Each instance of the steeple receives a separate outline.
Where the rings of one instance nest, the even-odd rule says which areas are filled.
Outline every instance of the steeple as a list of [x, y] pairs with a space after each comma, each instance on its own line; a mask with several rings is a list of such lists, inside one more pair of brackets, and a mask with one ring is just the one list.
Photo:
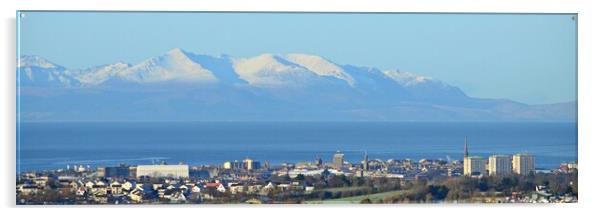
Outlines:
[[322, 160], [320, 156], [318, 155], [316, 155], [316, 159], [315, 162], [317, 167], [321, 167], [322, 165]]
[[363, 168], [362, 166], [363, 170], [368, 170], [368, 158], [367, 151], [365, 151], [364, 155], [363, 164], [362, 162]]
[[464, 158], [467, 158], [468, 156], [468, 145], [467, 136], [465, 136], [464, 147]]

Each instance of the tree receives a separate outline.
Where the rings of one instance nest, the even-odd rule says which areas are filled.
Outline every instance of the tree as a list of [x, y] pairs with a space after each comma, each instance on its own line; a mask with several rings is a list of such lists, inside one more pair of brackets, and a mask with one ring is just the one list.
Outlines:
[[425, 199], [426, 202], [432, 202], [433, 200], [433, 195], [431, 193], [427, 193], [429, 194], [426, 194]]
[[449, 191], [449, 189], [444, 185], [431, 185], [428, 187], [428, 191], [431, 196], [431, 199], [436, 200], [442, 200], [446, 198]]
[[479, 180], [478, 187], [480, 191], [487, 191], [489, 188], [488, 182], [486, 178], [482, 178]]
[[322, 200], [328, 199], [332, 198], [333, 195], [332, 192], [328, 191], [321, 191], [318, 195], [319, 199]]
[[321, 178], [322, 180], [326, 180], [331, 174], [328, 170], [329, 169], [324, 169], [324, 170], [321, 174]]
[[305, 176], [302, 174], [298, 174], [300, 175], [297, 175], [294, 179], [298, 181], [302, 181], [305, 180]]

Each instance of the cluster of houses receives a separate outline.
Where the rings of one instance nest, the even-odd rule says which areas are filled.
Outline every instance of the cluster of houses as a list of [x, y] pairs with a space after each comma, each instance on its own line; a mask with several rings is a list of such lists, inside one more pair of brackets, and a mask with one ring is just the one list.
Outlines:
[[277, 183], [269, 182], [265, 183], [233, 182], [207, 181], [203, 180], [195, 181], [188, 179], [167, 179], [151, 182], [143, 182], [125, 179], [113, 180], [80, 178], [64, 176], [57, 177], [47, 176], [35, 176], [17, 185], [17, 190], [18, 202], [32, 202], [26, 198], [36, 196], [51, 188], [59, 193], [59, 200], [48, 200], [57, 203], [65, 202], [106, 204], [149, 203], [174, 203], [199, 203], [216, 199], [227, 195], [244, 194], [254, 194], [258, 196], [267, 196], [270, 192], [291, 190], [303, 193], [309, 193], [313, 191], [313, 187], [296, 181], [292, 181], [284, 183]]
[[523, 192], [513, 192], [511, 196], [500, 197], [496, 197], [492, 199], [486, 201], [486, 202], [503, 203], [574, 203], [578, 202], [578, 198], [574, 194], [555, 195], [551, 192], [547, 186], [540, 185], [535, 186], [535, 191], [525, 193]]
[[377, 159], [363, 161], [359, 164], [354, 164], [344, 161], [341, 166], [336, 167], [331, 164], [321, 165], [318, 160], [315, 162], [302, 162], [295, 164], [284, 164], [273, 173], [279, 176], [289, 175], [292, 179], [299, 175], [309, 176], [318, 175], [327, 170], [330, 174], [339, 175], [365, 177], [374, 177], [397, 178], [409, 180], [416, 179], [429, 179], [438, 176], [458, 176], [462, 175], [462, 163], [458, 161], [449, 162], [444, 160], [432, 160], [424, 159], [417, 161], [413, 161], [410, 159], [405, 159], [401, 160], [391, 159], [385, 161]]
[[[242, 161], [225, 162], [223, 167], [205, 166], [191, 168], [187, 165], [148, 165], [108, 167], [101, 167], [96, 171], [77, 166], [72, 169], [54, 171], [43, 173], [20, 173], [17, 183], [17, 202], [22, 204], [46, 202], [59, 203], [109, 203], [113, 204], [177, 202], [196, 203], [226, 200], [233, 195], [255, 195], [260, 199], [252, 201], [253, 203], [264, 202], [270, 193], [285, 191], [307, 194], [314, 192], [314, 187], [295, 180], [275, 183], [268, 180], [272, 176], [288, 176], [291, 180], [300, 175], [307, 176], [315, 176], [324, 174], [366, 177], [400, 178], [406, 180], [431, 179], [438, 176], [462, 176], [466, 166], [460, 161], [422, 159], [418, 161], [389, 159], [385, 161], [377, 159], [369, 160], [366, 153], [361, 163], [353, 164], [344, 160], [344, 154], [337, 152], [330, 163], [323, 163], [319, 157], [313, 162], [286, 163], [275, 167], [266, 166], [261, 167], [259, 163], [250, 159]], [[531, 197], [522, 196], [518, 199], [503, 200], [503, 202], [539, 202], [570, 201], [573, 197], [549, 197], [543, 188], [537, 193]], [[568, 173], [577, 171], [577, 163], [562, 164], [555, 172]]]

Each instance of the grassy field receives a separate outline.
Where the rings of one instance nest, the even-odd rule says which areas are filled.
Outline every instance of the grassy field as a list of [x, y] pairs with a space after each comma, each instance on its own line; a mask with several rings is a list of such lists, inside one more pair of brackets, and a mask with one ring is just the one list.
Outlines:
[[370, 189], [370, 187], [364, 186], [357, 186], [353, 187], [346, 187], [330, 188], [324, 189], [320, 191], [328, 191], [334, 193], [338, 192], [353, 191], [366, 189]]
[[398, 191], [392, 191], [373, 194], [359, 196], [355, 196], [336, 199], [322, 200], [317, 200], [307, 201], [304, 203], [309, 204], [347, 204], [360, 203], [360, 201], [366, 198], [368, 198], [374, 202], [379, 199], [385, 199], [383, 198], [401, 194], [404, 191], [400, 190], [396, 190]]

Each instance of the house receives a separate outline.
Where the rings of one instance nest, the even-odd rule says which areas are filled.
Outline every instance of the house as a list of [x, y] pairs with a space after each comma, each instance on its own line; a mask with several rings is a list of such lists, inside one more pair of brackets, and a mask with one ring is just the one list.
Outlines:
[[79, 187], [76, 191], [76, 196], [85, 196], [87, 193], [86, 188], [84, 187]]
[[93, 188], [94, 184], [95, 186], [95, 183], [89, 180], [84, 183], [85, 187], [90, 189]]
[[229, 187], [229, 189], [232, 194], [243, 193], [244, 191], [244, 185], [233, 185]]
[[270, 182], [268, 184], [261, 189], [260, 194], [265, 195], [269, 194], [270, 192], [275, 190], [276, 187]]
[[95, 185], [99, 187], [103, 187], [107, 186], [107, 182], [100, 180], [99, 180], [95, 182]]
[[67, 185], [70, 187], [75, 190], [79, 187], [79, 185], [77, 181], [72, 181]]
[[166, 189], [167, 190], [175, 190], [176, 188], [176, 186], [171, 184], [167, 186]]
[[226, 188], [219, 182], [209, 182], [211, 183], [206, 183], [204, 186], [204, 187], [209, 189], [210, 188], [215, 188], [218, 192], [222, 192], [222, 193], [226, 191]]
[[250, 193], [256, 193], [260, 191], [263, 187], [263, 186], [258, 184], [256, 185], [249, 185], [247, 188], [247, 192]]
[[177, 197], [174, 198], [177, 198], [173, 201], [179, 202], [183, 202], [187, 201], [187, 199], [185, 195], [183, 194], [185, 193], [179, 193]]
[[95, 202], [103, 204], [106, 204], [108, 200], [106, 191], [98, 190], [93, 192], [92, 193], [92, 198]]
[[160, 193], [159, 191], [158, 194], [159, 198], [166, 199], [171, 199], [171, 198], [176, 191], [172, 189], [161, 189]]
[[184, 193], [188, 193], [190, 190], [189, 186], [185, 185], [182, 185], [178, 188], [180, 192]]
[[272, 189], [272, 190], [276, 188], [274, 186], [271, 181], [270, 183], [269, 181], [269, 183], [261, 189], [265, 190], [268, 189], [266, 190]]
[[102, 183], [100, 184], [96, 183], [98, 184], [93, 185], [91, 189], [88, 190], [90, 190], [92, 195], [97, 194], [102, 194], [106, 196], [108, 192], [109, 187]]
[[144, 195], [144, 191], [141, 189], [137, 187], [129, 193], [129, 197], [133, 202], [140, 203], [143, 201]]
[[136, 186], [136, 183], [134, 182], [126, 181], [126, 182], [122, 184], [122, 188], [124, 191], [128, 191], [128, 192], [133, 190]]
[[49, 177], [47, 176], [40, 176], [42, 177], [38, 177], [33, 180], [34, 181], [36, 185], [40, 186], [44, 186], [48, 183], [49, 179]]
[[21, 194], [26, 195], [34, 194], [38, 192], [39, 190], [38, 186], [37, 185], [27, 184], [22, 184], [24, 185], [20, 185], [18, 190]]
[[165, 195], [164, 197], [172, 202], [185, 202], [187, 200], [185, 196], [182, 192], [175, 190], [174, 191], [170, 191], [170, 193]]
[[152, 186], [153, 190], [157, 190], [161, 188], [164, 188], [164, 184], [160, 183], [156, 183], [152, 184]]
[[277, 188], [283, 191], [288, 190], [292, 188], [291, 184], [282, 183], [284, 184], [279, 184], [278, 183]]
[[113, 181], [110, 185], [110, 188], [111, 194], [121, 194], [123, 189], [121, 183], [117, 181]]
[[200, 193], [202, 189], [197, 185], [195, 185], [195, 186], [191, 188], [191, 192], [194, 193]]
[[224, 184], [219, 184], [217, 188], [218, 193], [219, 192], [223, 192], [222, 193], [226, 192], [226, 188], [222, 185]]

